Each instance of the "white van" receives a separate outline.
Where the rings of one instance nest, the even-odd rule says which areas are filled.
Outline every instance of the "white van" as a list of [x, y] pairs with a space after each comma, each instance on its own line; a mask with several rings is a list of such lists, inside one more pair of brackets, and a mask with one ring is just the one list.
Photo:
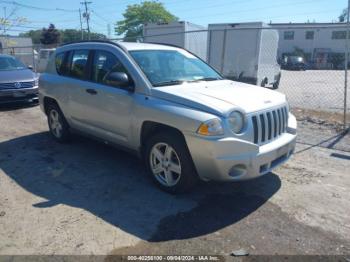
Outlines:
[[143, 29], [143, 39], [145, 43], [151, 43], [168, 44], [177, 46], [185, 49], [193, 53], [205, 61], [206, 61], [207, 49], [207, 28], [199, 25], [184, 21], [175, 21], [177, 22], [163, 23], [150, 23], [144, 24]]
[[277, 56], [279, 37], [277, 30], [272, 29], [267, 25], [261, 22], [254, 22], [250, 23], [230, 24], [210, 24], [208, 28], [209, 29], [208, 44], [208, 52], [207, 57], [208, 63], [219, 71], [226, 77], [236, 81], [245, 82], [265, 87], [269, 86], [274, 89], [278, 89], [281, 75], [281, 71], [277, 61]]

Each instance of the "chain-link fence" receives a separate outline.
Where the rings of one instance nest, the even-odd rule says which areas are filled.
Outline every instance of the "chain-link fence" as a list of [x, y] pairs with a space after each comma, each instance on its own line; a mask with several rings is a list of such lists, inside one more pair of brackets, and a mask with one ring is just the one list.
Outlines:
[[12, 47], [0, 48], [0, 54], [4, 54], [16, 57], [18, 59], [24, 64], [29, 67], [32, 67], [35, 71], [38, 58], [38, 54], [34, 47], [35, 46], [21, 46], [19, 47]]
[[40, 73], [44, 71], [46, 68], [47, 63], [51, 54], [56, 50], [52, 47], [48, 47], [41, 45], [27, 45], [25, 46], [12, 46], [0, 47], [0, 54], [3, 54], [13, 56], [20, 60], [26, 66], [33, 69], [33, 71]]

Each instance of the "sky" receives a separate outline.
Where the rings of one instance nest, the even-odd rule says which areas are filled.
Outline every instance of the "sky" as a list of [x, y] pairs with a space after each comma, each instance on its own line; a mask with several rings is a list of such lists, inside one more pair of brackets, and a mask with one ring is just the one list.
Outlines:
[[[160, 0], [168, 10], [182, 21], [186, 21], [205, 26], [210, 23], [230, 23], [260, 21], [268, 23], [272, 21], [273, 23], [304, 22], [330, 22], [335, 21], [341, 12], [347, 5], [347, 0], [233, 0]], [[23, 31], [38, 29], [47, 26], [50, 22], [60, 29], [71, 28], [80, 29], [79, 13], [77, 10], [84, 7], [79, 3], [83, 0], [16, 0], [16, 2], [24, 6], [17, 6], [16, 16], [26, 18], [28, 22], [20, 27], [13, 28], [13, 31], [7, 32], [12, 35], [16, 35]], [[91, 12], [91, 30], [108, 35], [108, 24], [110, 25], [111, 37], [117, 37], [114, 33], [114, 25], [116, 21], [121, 20], [127, 5], [140, 3], [142, 1], [132, 0], [88, 0], [92, 2], [89, 6]], [[4, 6], [8, 15], [14, 7], [13, 0], [0, 0], [0, 18], [4, 16]]]

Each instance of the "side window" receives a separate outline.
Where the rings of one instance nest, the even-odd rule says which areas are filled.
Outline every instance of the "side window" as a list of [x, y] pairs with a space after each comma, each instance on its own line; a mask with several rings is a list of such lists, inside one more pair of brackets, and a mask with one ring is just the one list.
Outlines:
[[294, 31], [284, 31], [284, 40], [294, 40]]
[[55, 62], [56, 70], [59, 75], [62, 75], [64, 70], [63, 69], [63, 63], [65, 55], [65, 53], [61, 53], [57, 54], [55, 58]]
[[80, 79], [84, 79], [85, 73], [85, 67], [86, 69], [89, 54], [89, 50], [75, 50], [73, 53], [71, 61], [70, 74], [70, 76], [76, 78]]
[[125, 68], [117, 58], [116, 56], [109, 52], [100, 50], [96, 50], [95, 53], [92, 67], [91, 76], [92, 74], [91, 80], [95, 82], [107, 85], [109, 85], [109, 84], [106, 80], [107, 76], [112, 73], [115, 72], [120, 72], [128, 74]]
[[332, 34], [332, 39], [346, 39], [346, 31], [333, 31]]

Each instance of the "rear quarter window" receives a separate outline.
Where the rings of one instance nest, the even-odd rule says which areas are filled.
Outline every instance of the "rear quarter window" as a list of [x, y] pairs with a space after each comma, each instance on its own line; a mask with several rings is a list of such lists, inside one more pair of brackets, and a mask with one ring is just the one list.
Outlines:
[[89, 54], [89, 51], [87, 50], [75, 50], [73, 53], [71, 61], [70, 74], [70, 76], [76, 78], [80, 79], [84, 79], [85, 73], [86, 68]]
[[65, 53], [61, 53], [57, 54], [55, 58], [55, 62], [56, 70], [59, 75], [63, 75], [63, 63], [65, 55]]

